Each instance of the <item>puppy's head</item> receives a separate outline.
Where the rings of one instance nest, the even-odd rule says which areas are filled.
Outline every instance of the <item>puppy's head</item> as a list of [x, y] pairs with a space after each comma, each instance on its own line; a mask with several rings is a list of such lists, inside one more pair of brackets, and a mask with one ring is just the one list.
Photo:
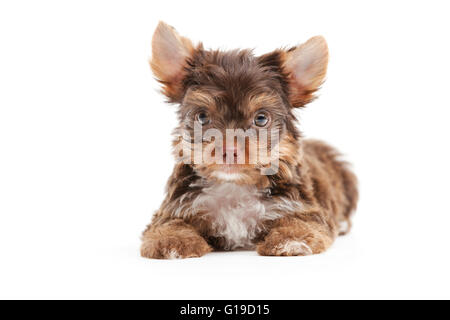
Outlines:
[[[205, 50], [201, 44], [195, 46], [189, 39], [181, 36], [170, 26], [162, 22], [158, 26], [153, 36], [151, 66], [154, 74], [162, 86], [162, 90], [169, 102], [179, 104], [178, 112], [180, 124], [177, 131], [182, 139], [176, 141], [176, 156], [192, 164], [201, 177], [223, 180], [234, 180], [249, 183], [255, 182], [264, 170], [268, 168], [276, 156], [281, 163], [288, 162], [295, 158], [298, 151], [297, 139], [299, 135], [295, 125], [296, 120], [292, 112], [293, 108], [302, 107], [314, 99], [314, 93], [323, 82], [326, 72], [328, 57], [328, 50], [325, 40], [321, 37], [314, 37], [303, 44], [288, 50], [277, 50], [261, 56], [254, 56], [250, 50], [220, 51]], [[283, 166], [277, 165], [275, 172]], [[277, 152], [273, 152], [276, 146]]]

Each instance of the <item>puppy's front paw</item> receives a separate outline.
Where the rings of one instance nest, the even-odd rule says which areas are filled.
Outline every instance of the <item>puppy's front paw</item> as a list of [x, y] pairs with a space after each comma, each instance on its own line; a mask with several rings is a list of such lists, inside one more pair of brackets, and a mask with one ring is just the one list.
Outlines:
[[313, 254], [311, 247], [304, 241], [294, 240], [286, 240], [276, 244], [270, 244], [266, 242], [263, 243], [257, 247], [257, 251], [260, 255], [269, 256], [304, 256]]
[[296, 235], [290, 228], [279, 228], [278, 230], [274, 230], [266, 237], [264, 241], [257, 246], [257, 251], [260, 255], [269, 256], [303, 256], [321, 253], [329, 246], [330, 241], [319, 234], [309, 233]]
[[160, 235], [160, 237], [151, 237], [144, 239], [141, 248], [141, 255], [146, 258], [163, 259], [179, 259], [196, 257], [200, 257], [211, 251], [211, 248], [203, 238], [199, 236], [174, 236]]

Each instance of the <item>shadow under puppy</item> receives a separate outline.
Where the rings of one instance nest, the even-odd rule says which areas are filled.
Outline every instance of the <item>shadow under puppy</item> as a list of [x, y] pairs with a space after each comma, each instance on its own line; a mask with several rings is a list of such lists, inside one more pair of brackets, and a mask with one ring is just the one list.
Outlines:
[[[330, 247], [336, 237], [349, 231], [351, 213], [355, 210], [358, 196], [356, 178], [334, 149], [322, 142], [303, 139], [297, 128], [293, 109], [303, 107], [314, 99], [314, 93], [325, 80], [328, 58], [328, 48], [323, 37], [314, 37], [303, 44], [288, 50], [277, 50], [261, 56], [255, 56], [249, 50], [221, 51], [205, 50], [201, 44], [194, 46], [190, 40], [181, 36], [171, 27], [161, 21], [153, 35], [151, 67], [170, 103], [178, 103], [179, 129], [194, 134], [195, 124], [200, 125], [203, 130], [214, 129], [222, 134], [228, 129], [253, 130], [258, 133], [263, 130], [277, 130], [279, 138], [277, 144], [277, 169], [272, 174], [262, 173], [269, 165], [259, 160], [251, 163], [249, 157], [250, 142], [246, 141], [243, 147], [233, 143], [223, 143], [223, 148], [214, 148], [212, 154], [232, 161], [211, 162], [178, 161], [167, 185], [167, 195], [142, 237], [141, 256], [149, 258], [178, 258], [199, 257], [214, 250], [255, 249], [260, 255], [279, 256], [307, 255], [321, 253]], [[275, 144], [256, 139], [257, 150], [263, 146], [272, 150]], [[207, 141], [195, 141], [183, 139], [193, 151], [198, 144], [207, 145]], [[235, 162], [239, 148], [244, 148], [245, 160], [241, 163]], [[178, 134], [174, 142], [175, 147], [181, 142]]]

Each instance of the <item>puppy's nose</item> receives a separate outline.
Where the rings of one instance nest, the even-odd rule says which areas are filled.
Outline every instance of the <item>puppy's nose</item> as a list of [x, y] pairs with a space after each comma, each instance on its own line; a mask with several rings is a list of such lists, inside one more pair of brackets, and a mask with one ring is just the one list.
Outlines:
[[[224, 143], [223, 150], [223, 159], [224, 163], [236, 163], [236, 160], [238, 156], [237, 146], [226, 146]], [[229, 159], [227, 162], [227, 158]]]

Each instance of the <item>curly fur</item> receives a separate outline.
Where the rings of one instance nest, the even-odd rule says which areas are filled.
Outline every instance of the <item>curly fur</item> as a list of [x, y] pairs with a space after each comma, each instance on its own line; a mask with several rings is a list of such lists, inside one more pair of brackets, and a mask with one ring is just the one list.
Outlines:
[[336, 237], [349, 231], [351, 226], [351, 215], [356, 208], [358, 194], [356, 178], [335, 149], [320, 141], [303, 139], [297, 127], [297, 121], [292, 111], [297, 107], [302, 107], [314, 99], [314, 93], [324, 81], [329, 52], [322, 37], [314, 37], [304, 44], [286, 51], [281, 49], [256, 58], [249, 50], [224, 51], [206, 51], [202, 45], [194, 46], [189, 40], [178, 35], [174, 29], [161, 22], [156, 31], [153, 40], [152, 69], [163, 87], [163, 92], [171, 102], [179, 104], [178, 112], [180, 121], [178, 129], [193, 130], [193, 115], [200, 110], [206, 110], [215, 121], [208, 125], [220, 131], [229, 128], [247, 128], [255, 113], [264, 108], [271, 116], [270, 126], [277, 129], [281, 134], [278, 171], [271, 175], [260, 175], [262, 166], [248, 163], [238, 165], [233, 173], [222, 172], [219, 165], [177, 163], [167, 185], [167, 196], [143, 235], [141, 255], [148, 258], [178, 258], [199, 257], [213, 250], [256, 249], [260, 255], [290, 256], [316, 254], [324, 251], [331, 246]]

